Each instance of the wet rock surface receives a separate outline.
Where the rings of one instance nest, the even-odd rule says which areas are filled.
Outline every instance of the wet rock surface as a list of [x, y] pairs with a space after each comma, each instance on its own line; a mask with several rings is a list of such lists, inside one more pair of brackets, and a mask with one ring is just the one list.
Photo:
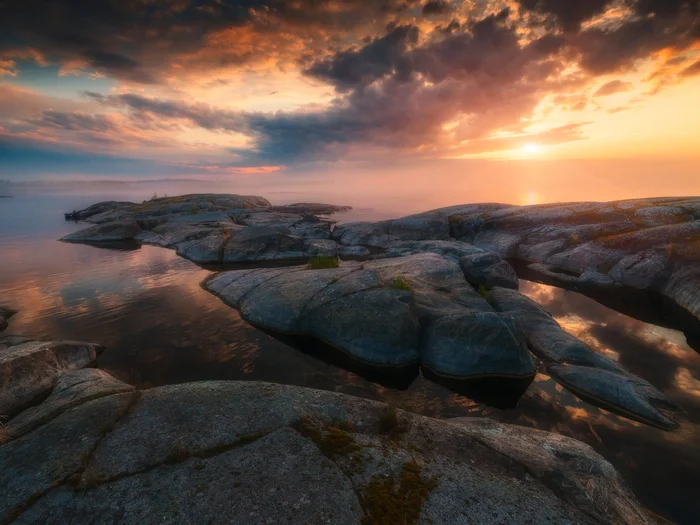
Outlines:
[[[669, 325], [682, 325], [691, 340], [700, 340], [700, 198], [666, 198], [600, 203], [564, 203], [522, 207], [495, 203], [458, 205], [391, 220], [334, 225], [322, 216], [344, 208], [312, 203], [273, 207], [262, 198], [230, 195], [189, 195], [141, 204], [100, 203], [77, 214], [105, 227], [113, 220], [133, 220], [143, 229], [134, 236], [138, 241], [177, 249], [177, 253], [200, 264], [264, 265], [303, 263], [314, 257], [362, 259], [366, 262], [343, 261], [337, 269], [313, 270], [305, 267], [248, 269], [221, 273], [206, 281], [205, 286], [241, 312], [245, 320], [321, 357], [339, 358], [345, 366], [371, 367], [381, 375], [398, 371], [413, 377], [421, 367], [427, 377], [461, 392], [459, 382], [501, 378], [521, 393], [536, 371], [528, 349], [547, 367], [565, 367], [567, 372], [557, 374], [563, 385], [599, 406], [614, 407], [625, 416], [664, 428], [672, 428], [659, 393], [640, 386], [642, 381], [562, 330], [548, 313], [518, 293], [516, 269], [522, 275], [611, 300], [602, 303], [637, 308], [631, 315], [644, 316], [643, 310], [656, 308], [658, 295], [677, 309], [663, 314]], [[599, 385], [608, 379], [604, 372], [618, 375], [627, 393], [618, 397]], [[590, 392], [571, 376], [580, 372], [591, 380]], [[634, 290], [634, 300], [618, 299]], [[78, 231], [75, 236], [91, 237]]]
[[111, 395], [75, 406], [28, 433], [0, 446], [0, 480], [4, 488], [0, 516], [3, 523], [71, 523], [116, 522], [127, 524], [175, 523], [426, 523], [440, 524], [491, 523], [652, 524], [650, 520], [612, 466], [586, 445], [569, 438], [481, 419], [436, 420], [397, 410], [377, 402], [336, 393], [268, 383], [223, 381], [182, 384]]
[[239, 310], [244, 319], [257, 326], [279, 333], [306, 336], [320, 340], [371, 367], [407, 368], [420, 363], [434, 374], [450, 379], [467, 381], [472, 379], [493, 377], [527, 384], [534, 377], [535, 367], [523, 339], [517, 332], [512, 318], [498, 313], [466, 282], [457, 263], [433, 253], [422, 254], [358, 263], [344, 263], [336, 269], [313, 269], [301, 267], [222, 272], [206, 282], [205, 287]]

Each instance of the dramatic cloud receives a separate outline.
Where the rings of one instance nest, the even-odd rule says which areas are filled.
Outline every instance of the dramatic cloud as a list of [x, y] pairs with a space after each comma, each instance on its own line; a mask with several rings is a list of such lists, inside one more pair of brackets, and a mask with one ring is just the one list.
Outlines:
[[[83, 68], [137, 83], [164, 82], [163, 75], [174, 66], [187, 62], [190, 67], [222, 67], [266, 60], [270, 54], [290, 59], [290, 53], [322, 48], [344, 33], [384, 25], [412, 8], [420, 8], [418, 0], [238, 0], [107, 0], [98, 2], [82, 0], [61, 0], [50, 2], [42, 0], [24, 0], [20, 2], [0, 2], [0, 49], [17, 50], [28, 46], [77, 68]], [[295, 34], [298, 40], [306, 39], [302, 46], [290, 45]], [[208, 48], [216, 54], [207, 53]]]
[[[592, 116], [620, 113], [700, 73], [700, 0], [490, 0], [486, 1], [408, 0], [113, 0], [0, 1], [0, 135], [45, 144], [67, 144], [77, 148], [96, 148], [102, 153], [124, 150], [144, 156], [173, 155], [185, 165], [228, 169], [358, 157], [408, 155], [427, 157], [456, 157], [522, 148], [524, 143], [553, 145], [585, 140]], [[42, 83], [48, 95], [29, 94], [20, 82], [53, 66], [61, 79], [75, 79], [70, 95], [53, 96], [51, 82]], [[106, 83], [91, 89], [85, 78]], [[630, 93], [627, 97], [604, 98], [617, 93]]]
[[405, 78], [410, 74], [411, 66], [406, 56], [406, 51], [409, 45], [417, 43], [418, 35], [418, 28], [411, 26], [399, 26], [382, 38], [378, 38], [367, 45], [358, 50], [351, 50], [337, 53], [333, 58], [316, 63], [306, 71], [308, 74], [327, 81], [335, 86], [340, 91], [344, 91], [356, 86], [369, 84], [389, 73], [395, 73]]
[[582, 23], [592, 18], [597, 15], [601, 15], [612, 2], [614, 0], [580, 0], [576, 1], [558, 0], [516, 0], [523, 11], [535, 12], [549, 17], [566, 32], [571, 32], [579, 30]]

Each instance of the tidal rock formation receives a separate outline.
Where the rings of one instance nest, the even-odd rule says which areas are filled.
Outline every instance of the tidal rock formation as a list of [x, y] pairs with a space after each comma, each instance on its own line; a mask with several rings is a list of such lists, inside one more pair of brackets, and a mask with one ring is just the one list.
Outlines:
[[550, 366], [548, 372], [552, 378], [582, 399], [596, 405], [627, 417], [666, 430], [671, 430], [679, 425], [665, 415], [664, 411], [670, 412], [679, 409], [663, 393], [644, 380], [623, 371], [614, 372], [598, 368], [572, 365], [564, 366]]
[[526, 297], [512, 290], [497, 287], [490, 291], [493, 306], [500, 311], [513, 314], [519, 329], [525, 336], [530, 350], [548, 365], [548, 372], [553, 379], [578, 396], [594, 405], [608, 409], [631, 419], [667, 430], [674, 428], [678, 425], [666, 415], [678, 409], [664, 394], [642, 379], [632, 374], [613, 361], [595, 352], [581, 341], [564, 331], [547, 311]]
[[516, 331], [512, 317], [494, 312], [490, 305], [465, 281], [458, 264], [432, 252], [403, 257], [384, 259], [362, 263], [348, 262], [335, 269], [315, 270], [303, 267], [233, 271], [220, 273], [205, 283], [205, 287], [239, 310], [244, 319], [257, 326], [277, 333], [310, 337], [324, 342], [368, 366], [388, 370], [417, 368], [418, 363], [440, 378], [466, 381], [471, 379], [498, 378], [526, 386], [534, 376], [535, 368], [522, 337]]
[[134, 239], [141, 229], [137, 222], [133, 220], [127, 219], [93, 226], [64, 236], [61, 240], [67, 242], [94, 243], [100, 243], [131, 240]]
[[49, 393], [61, 376], [69, 372], [86, 367], [93, 363], [102, 349], [100, 345], [72, 341], [44, 342], [30, 341], [20, 342], [6, 347], [0, 354], [0, 415], [11, 414], [27, 406]]
[[505, 522], [514, 524], [566, 522], [573, 525], [653, 523], [611, 465], [586, 445], [569, 438], [483, 420], [436, 420], [389, 408], [381, 403], [330, 392], [256, 382], [205, 382], [161, 387], [139, 392], [112, 395], [71, 407], [31, 432], [0, 446], [1, 522], [21, 524], [118, 522], [124, 525], [167, 523], [331, 523], [335, 524], [388, 523], [452, 524]]

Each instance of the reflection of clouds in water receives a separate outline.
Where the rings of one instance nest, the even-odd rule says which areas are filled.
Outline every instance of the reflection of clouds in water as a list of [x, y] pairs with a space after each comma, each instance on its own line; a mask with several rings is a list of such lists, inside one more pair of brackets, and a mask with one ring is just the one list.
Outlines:
[[676, 375], [676, 380], [675, 382], [678, 388], [691, 395], [698, 397], [700, 397], [700, 380], [694, 376], [690, 370], [686, 368], [679, 368]]
[[630, 371], [646, 379], [656, 386], [665, 390], [668, 396], [682, 404], [677, 397], [687, 392], [687, 382], [682, 385], [678, 382], [679, 366], [692, 370], [700, 370], [700, 356], [688, 346], [682, 333], [648, 324], [629, 317], [608, 308], [580, 294], [550, 286], [531, 282], [523, 281], [521, 291], [550, 311], [564, 329], [587, 344], [595, 351], [617, 361]]
[[604, 345], [595, 337], [590, 332], [591, 323], [577, 315], [570, 315], [563, 317], [555, 317], [555, 319], [561, 326], [564, 330], [573, 335], [585, 343], [595, 351], [615, 361], [619, 361], [619, 353]]

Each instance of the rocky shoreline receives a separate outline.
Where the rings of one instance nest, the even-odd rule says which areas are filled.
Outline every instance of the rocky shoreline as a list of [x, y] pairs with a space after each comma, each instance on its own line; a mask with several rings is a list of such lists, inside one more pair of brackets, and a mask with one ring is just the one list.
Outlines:
[[[507, 523], [640, 524], [656, 523], [637, 501], [613, 467], [589, 447], [571, 438], [480, 418], [433, 419], [401, 411], [389, 405], [337, 393], [259, 382], [209, 381], [139, 390], [94, 367], [102, 345], [69, 341], [37, 342], [18, 336], [0, 337], [0, 412], [8, 421], [0, 427], [0, 474], [5, 488], [0, 507], [0, 523], [260, 523]], [[683, 321], [690, 340], [698, 315], [695, 246], [700, 199], [654, 199], [623, 203], [592, 203], [521, 207], [492, 204], [457, 206], [389, 221], [335, 225], [329, 215], [348, 208], [310, 203], [274, 207], [263, 198], [231, 195], [190, 195], [141, 203], [103, 202], [65, 217], [95, 224], [61, 240], [111, 246], [127, 241], [170, 247], [183, 256], [215, 270], [202, 284], [252, 324], [322, 359], [332, 360], [381, 382], [398, 377], [407, 384], [420, 374], [455, 391], [496, 405], [516, 402], [540, 370], [580, 398], [634, 420], [666, 430], [674, 429], [674, 406], [661, 391], [564, 331], [547, 311], [518, 292], [518, 275], [528, 275], [591, 295], [614, 296], [627, 290], [663, 297], [688, 315]], [[16, 312], [0, 307], [0, 332]]]
[[[348, 207], [304, 203], [275, 207], [262, 197], [206, 194], [157, 199], [140, 204], [117, 202], [99, 203], [71, 215], [96, 225], [64, 237], [63, 241], [102, 244], [133, 241], [173, 248], [182, 256], [219, 271], [202, 284], [239, 312], [246, 321], [306, 351], [377, 380], [399, 378], [407, 385], [418, 373], [457, 392], [499, 406], [512, 405], [526, 389], [538, 369], [584, 400], [629, 418], [667, 430], [674, 428], [673, 413], [677, 408], [659, 390], [562, 330], [550, 314], [518, 292], [518, 270], [534, 278], [586, 293], [613, 297], [633, 290], [640, 295], [661, 296], [685, 313], [666, 320], [672, 327], [682, 323], [691, 344], [698, 332], [700, 305], [700, 198], [666, 198], [606, 203], [570, 203], [520, 207], [501, 204], [478, 204], [454, 206], [393, 220], [335, 225], [328, 215]], [[331, 267], [315, 267], [306, 263], [315, 259], [330, 261]]]
[[[434, 419], [405, 412], [385, 404], [337, 393], [261, 382], [209, 381], [137, 390], [96, 368], [81, 368], [53, 375], [43, 402], [25, 409], [0, 428], [0, 481], [3, 485], [0, 513], [1, 524], [94, 523], [146, 524], [165, 523], [251, 523], [368, 524], [421, 523], [448, 524], [483, 523], [656, 524], [640, 505], [613, 467], [587, 445], [567, 437], [479, 418]], [[2, 361], [28, 342], [14, 335], [0, 339]], [[19, 366], [3, 376], [4, 385], [25, 384], [27, 377]], [[42, 359], [30, 377], [38, 377], [53, 365]]]

